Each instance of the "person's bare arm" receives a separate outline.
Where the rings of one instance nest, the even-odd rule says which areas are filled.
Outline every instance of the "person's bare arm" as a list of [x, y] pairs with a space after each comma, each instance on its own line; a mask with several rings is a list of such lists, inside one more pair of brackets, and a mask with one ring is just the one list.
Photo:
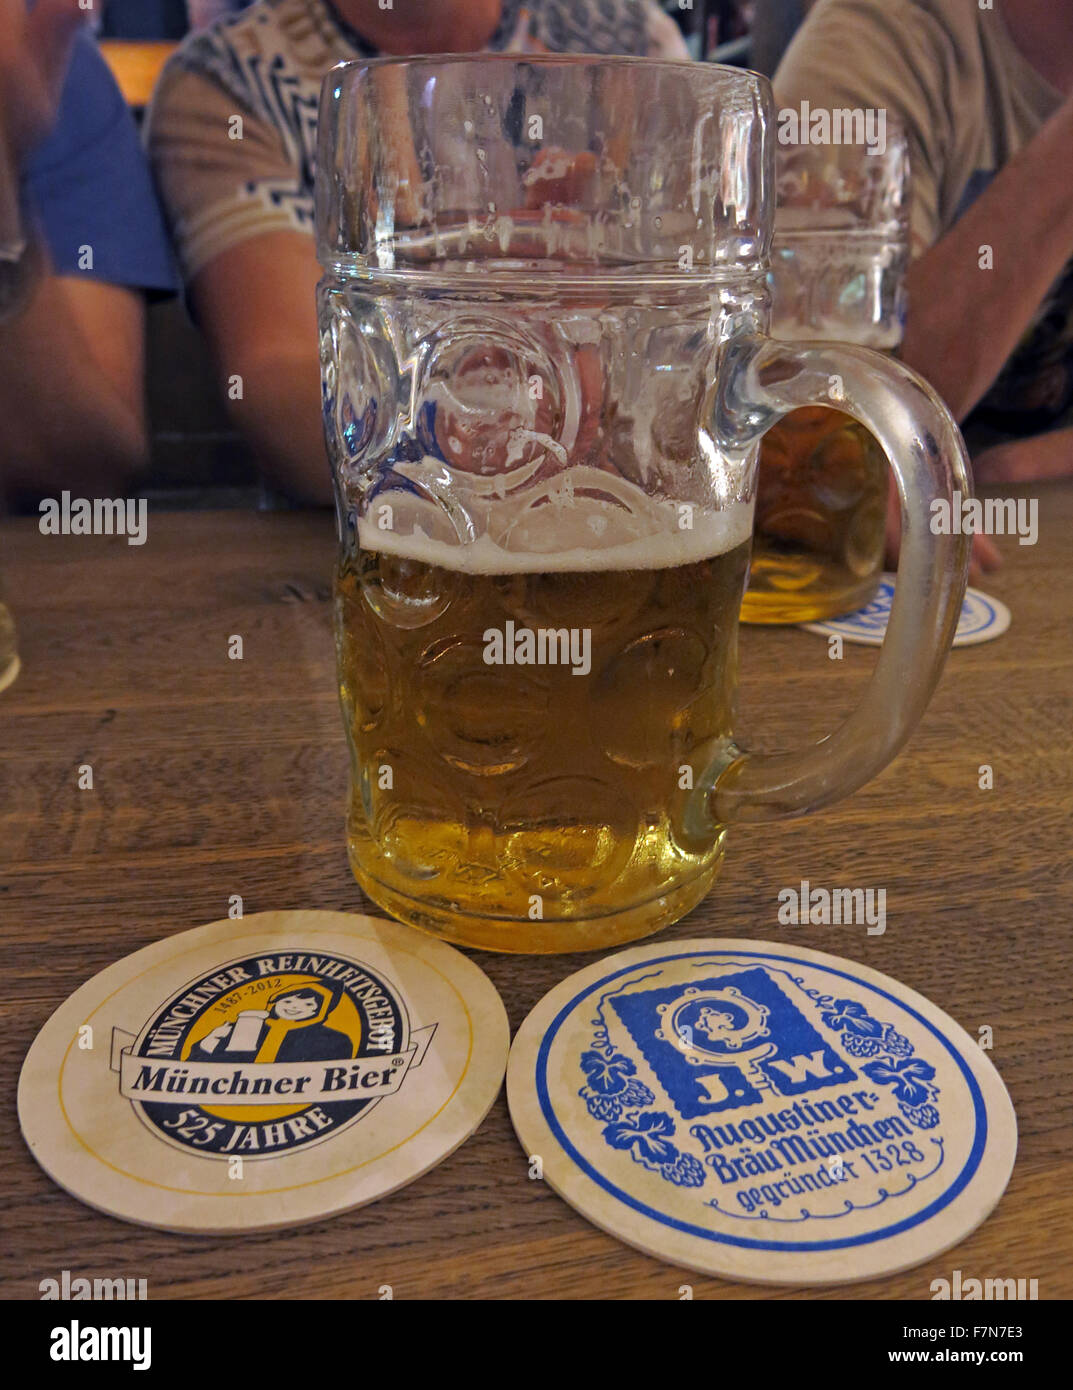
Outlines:
[[1042, 481], [1073, 476], [1073, 426], [996, 445], [982, 451], [973, 461], [974, 477], [982, 485], [1004, 482]]
[[[292, 498], [311, 505], [330, 504], [333, 495], [323, 439], [315, 298], [319, 271], [312, 240], [299, 232], [274, 231], [244, 241], [217, 255], [196, 274], [190, 286], [192, 308], [209, 343], [223, 393], [236, 424], [253, 445], [272, 480]], [[234, 377], [242, 378], [241, 399], [228, 385]]]
[[140, 294], [110, 284], [52, 274], [44, 266], [22, 311], [0, 323], [0, 492], [41, 497], [69, 487], [86, 495], [105, 494], [122, 488], [146, 462], [147, 442], [143, 393], [144, 305]]
[[[907, 279], [909, 305], [901, 357], [933, 384], [958, 419], [964, 419], [990, 387], [1073, 252], [1073, 180], [1069, 178], [1073, 145], [1073, 96], [998, 175], [953, 227], [911, 265]], [[993, 247], [993, 269], [979, 269], [980, 246]]]
[[23, 0], [0, 0], [0, 244], [4, 248], [9, 297], [0, 314], [0, 501], [6, 493], [46, 494], [64, 486], [103, 488], [125, 478], [144, 461], [146, 446], [142, 385], [144, 310], [139, 295], [88, 278], [56, 276], [20, 197], [20, 174], [27, 158], [54, 125], [73, 40], [85, 16], [76, 0], [41, 0], [29, 11]]

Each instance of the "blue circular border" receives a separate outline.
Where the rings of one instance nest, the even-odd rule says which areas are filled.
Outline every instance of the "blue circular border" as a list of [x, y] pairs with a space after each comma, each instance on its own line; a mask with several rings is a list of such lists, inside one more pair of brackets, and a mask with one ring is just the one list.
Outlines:
[[992, 601], [978, 590], [974, 590], [971, 596], [966, 594], [966, 603], [970, 599], [982, 603], [986, 610], [986, 615], [983, 624], [969, 627], [963, 635], [956, 631], [955, 638], [959, 635], [966, 637], [975, 636], [979, 634], [988, 632], [996, 623], [998, 618], [997, 610]]
[[850, 974], [793, 957], [750, 951], [727, 951], [727, 955], [763, 960], [778, 961], [812, 970], [820, 969], [884, 997], [927, 1028], [953, 1057], [966, 1080], [973, 1098], [976, 1129], [972, 1146], [964, 1167], [950, 1187], [927, 1207], [912, 1217], [868, 1235], [837, 1240], [805, 1242], [762, 1241], [716, 1233], [666, 1215], [615, 1187], [579, 1153], [564, 1132], [552, 1108], [546, 1082], [547, 1063], [553, 1039], [567, 1017], [584, 998], [618, 978], [646, 966], [707, 957], [709, 953], [685, 952], [641, 961], [602, 978], [570, 1000], [556, 1016], [546, 1032], [537, 1055], [535, 1082], [540, 1108], [556, 1139], [583, 1172], [612, 1196], [643, 1215], [686, 1234], [732, 1246], [768, 1251], [807, 1252], [850, 1248], [893, 1237], [924, 1222], [946, 1207], [968, 1185], [979, 1166], [987, 1140], [987, 1115], [984, 1100], [975, 1076], [947, 1038], [912, 1008], [884, 990]]
[[[974, 589], [966, 593], [959, 616], [954, 642], [960, 637], [963, 645], [969, 639], [988, 633], [998, 622], [998, 612], [994, 601], [980, 591]], [[878, 636], [885, 636], [886, 623], [881, 633], [877, 627], [857, 620], [862, 609], [854, 613], [831, 619], [800, 625], [808, 630], [821, 632], [825, 635], [838, 635], [850, 639], [854, 637], [868, 640], [870, 644], [879, 645], [872, 640]], [[894, 584], [884, 578], [876, 595], [866, 607], [879, 602], [881, 595], [885, 600], [884, 617], [889, 621], [894, 595]], [[972, 614], [970, 604], [979, 604], [984, 610], [980, 621], [973, 622], [962, 631], [963, 620]]]

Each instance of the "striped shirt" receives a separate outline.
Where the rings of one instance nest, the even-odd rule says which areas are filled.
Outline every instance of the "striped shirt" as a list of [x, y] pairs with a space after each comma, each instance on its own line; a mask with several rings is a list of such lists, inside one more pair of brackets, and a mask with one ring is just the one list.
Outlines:
[[[149, 113], [148, 137], [150, 153], [187, 282], [214, 257], [247, 239], [283, 229], [312, 234], [317, 112], [322, 77], [336, 64], [376, 55], [374, 48], [349, 27], [328, 0], [260, 0], [250, 8], [189, 37], [164, 70]], [[682, 59], [689, 56], [678, 27], [652, 0], [503, 0], [500, 22], [484, 51], [604, 53]]]

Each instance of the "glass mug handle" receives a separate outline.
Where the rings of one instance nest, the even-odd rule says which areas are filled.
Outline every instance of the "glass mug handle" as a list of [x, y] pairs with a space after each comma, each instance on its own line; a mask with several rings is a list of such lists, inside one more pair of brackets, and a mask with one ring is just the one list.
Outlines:
[[900, 496], [902, 533], [898, 580], [884, 640], [864, 698], [835, 732], [811, 748], [787, 754], [755, 754], [730, 745], [706, 778], [707, 814], [718, 824], [790, 817], [831, 803], [854, 792], [894, 758], [921, 716], [935, 688], [957, 626], [967, 580], [970, 537], [931, 532], [932, 501], [972, 493], [968, 459], [956, 423], [934, 390], [916, 372], [874, 351], [845, 344], [789, 343], [750, 336], [729, 338], [722, 350], [711, 421], [716, 442], [729, 449], [747, 448], [776, 421], [800, 406], [827, 405], [855, 417], [875, 436], [890, 461]]

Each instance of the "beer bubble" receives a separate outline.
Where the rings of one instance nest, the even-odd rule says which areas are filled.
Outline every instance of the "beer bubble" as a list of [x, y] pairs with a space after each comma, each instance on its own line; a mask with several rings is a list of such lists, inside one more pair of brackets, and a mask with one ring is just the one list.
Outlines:
[[508, 876], [530, 893], [539, 892], [547, 904], [560, 912], [580, 906], [598, 890], [600, 882], [614, 881], [631, 859], [641, 826], [628, 796], [604, 776], [592, 775], [581, 777], [546, 776], [535, 779], [505, 802], [502, 810], [503, 864]]
[[322, 361], [331, 365], [331, 371], [325, 377], [332, 420], [331, 437], [341, 451], [343, 464], [352, 465], [383, 444], [397, 394], [397, 381], [394, 356], [373, 330], [378, 323], [374, 316], [349, 311], [340, 314], [331, 334], [322, 336], [321, 348]]
[[387, 665], [382, 638], [375, 624], [369, 622], [356, 589], [344, 581], [337, 585], [335, 601], [335, 629], [341, 679], [340, 694], [348, 738], [375, 728], [382, 716], [388, 693]]
[[472, 775], [490, 777], [518, 771], [532, 756], [548, 714], [548, 687], [536, 674], [486, 665], [482, 642], [457, 635], [432, 643], [421, 653], [417, 663], [417, 722], [434, 754], [458, 770]]
[[506, 576], [495, 581], [506, 614], [527, 626], [581, 629], [595, 626], [607, 640], [613, 640], [617, 634], [627, 627], [646, 602], [653, 579], [642, 572], [630, 577], [637, 582], [623, 584], [621, 574], [596, 572], [560, 573], [550, 571], [546, 574]]
[[846, 510], [856, 505], [867, 491], [871, 475], [868, 465], [870, 439], [864, 428], [854, 421], [842, 428], [830, 433], [817, 444], [804, 465], [818, 499], [827, 507], [834, 511]]
[[847, 528], [843, 558], [847, 569], [856, 576], [866, 577], [875, 571], [882, 553], [885, 535], [886, 509], [884, 499], [878, 498], [854, 509]]
[[[426, 363], [420, 394], [425, 404], [418, 420], [418, 441], [427, 456], [446, 460], [454, 470], [484, 476], [506, 475], [546, 454], [545, 440], [557, 441], [563, 421], [560, 378], [544, 350], [512, 327], [502, 327], [492, 322], [478, 330], [457, 323], [435, 340]], [[541, 383], [538, 394], [529, 389], [533, 378]]]
[[[706, 707], [721, 703], [713, 682], [709, 643], [698, 633], [679, 627], [649, 631], [631, 641], [602, 667], [593, 695], [593, 727], [605, 752], [613, 761], [634, 769], [661, 763], [670, 766], [682, 744], [682, 731], [688, 731], [690, 747], [704, 728], [719, 720]], [[645, 701], [631, 701], [626, 693], [636, 688], [645, 690]], [[694, 709], [694, 719], [683, 719], [684, 711]]]
[[425, 626], [441, 617], [450, 605], [458, 584], [457, 577], [448, 570], [428, 566], [402, 556], [381, 552], [363, 555], [359, 576], [362, 591], [365, 601], [381, 619], [397, 628], [413, 629]]
[[450, 877], [459, 862], [465, 858], [464, 808], [451, 786], [427, 766], [428, 758], [419, 750], [389, 752], [385, 750], [381, 756], [394, 764], [394, 791], [380, 791], [372, 785], [373, 808], [370, 825], [381, 854], [400, 877], [416, 883], [426, 884], [443, 876]]

